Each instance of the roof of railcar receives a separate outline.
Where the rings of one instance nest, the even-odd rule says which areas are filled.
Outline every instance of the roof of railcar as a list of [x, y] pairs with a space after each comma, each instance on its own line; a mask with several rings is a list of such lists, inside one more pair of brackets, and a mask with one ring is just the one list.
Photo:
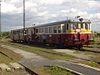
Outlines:
[[[77, 19], [72, 19], [74, 20], [70, 19], [72, 20], [66, 20], [60, 21], [49, 23], [36, 25], [31, 27], [26, 27], [25, 29], [33, 28], [36, 27], [40, 27], [49, 26], [62, 24], [69, 23], [77, 23], [81, 22]], [[89, 20], [84, 19], [83, 22], [84, 24], [84, 22], [91, 23]], [[22, 27], [21, 29], [16, 29], [11, 31], [16, 31], [24, 29]]]
[[39, 27], [46, 26], [50, 26], [54, 25], [63, 24], [67, 23], [67, 20], [62, 21], [54, 22], [51, 23], [41, 24], [33, 27]]
[[[63, 21], [54, 22], [50, 23], [42, 24], [34, 26], [34, 27], [38, 27], [49, 26], [62, 24], [69, 23], [80, 23], [80, 21], [78, 20], [65, 20]], [[87, 22], [88, 23], [92, 23], [88, 20], [83, 20], [83, 23]]]

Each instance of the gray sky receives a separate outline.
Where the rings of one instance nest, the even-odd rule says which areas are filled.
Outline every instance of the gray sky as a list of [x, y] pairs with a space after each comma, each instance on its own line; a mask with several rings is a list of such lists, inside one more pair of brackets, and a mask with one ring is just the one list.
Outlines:
[[[28, 27], [33, 25], [34, 24], [38, 24], [49, 23], [55, 21], [59, 21], [68, 19], [67, 18], [67, 17], [71, 18], [79, 15], [80, 16], [87, 19], [90, 19], [92, 23], [92, 29], [96, 31], [100, 31], [100, 0], [26, 0], [26, 26]], [[22, 11], [23, 13], [22, 8], [23, 8], [22, 5], [23, 0], [0, 0], [2, 1], [1, 6], [2, 10], [1, 8], [2, 16], [2, 31], [9, 31], [9, 30], [22, 28], [23, 24], [22, 26], [22, 15], [23, 17]]]

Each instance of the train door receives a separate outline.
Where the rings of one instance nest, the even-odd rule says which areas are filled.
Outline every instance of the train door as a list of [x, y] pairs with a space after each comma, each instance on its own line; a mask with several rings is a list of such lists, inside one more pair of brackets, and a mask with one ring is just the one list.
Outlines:
[[34, 43], [36, 34], [36, 29], [34, 27], [32, 30], [32, 40]]

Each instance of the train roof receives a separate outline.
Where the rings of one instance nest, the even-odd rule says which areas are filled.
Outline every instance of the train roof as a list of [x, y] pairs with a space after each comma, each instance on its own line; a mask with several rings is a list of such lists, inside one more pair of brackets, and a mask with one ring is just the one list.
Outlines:
[[[79, 23], [80, 22], [79, 19], [70, 19], [68, 20], [59, 21], [55, 22], [49, 23], [36, 25], [31, 27], [26, 27], [25, 29], [37, 27], [49, 26], [62, 24], [69, 23]], [[90, 20], [85, 19], [84, 18], [82, 22], [84, 23], [87, 22], [87, 23], [91, 23]], [[16, 29], [11, 31], [13, 31], [22, 30], [23, 28], [19, 29]]]
[[[72, 20], [68, 19], [70, 20], [66, 20], [54, 22], [51, 23], [41, 24], [33, 27], [38, 27], [49, 26], [62, 24], [69, 23], [80, 23], [79, 19], [74, 19]], [[90, 20], [85, 19], [81, 22], [86, 23], [84, 22], [91, 23]]]
[[53, 25], [64, 24], [68, 22], [65, 20], [63, 21], [53, 22], [51, 23], [41, 24], [33, 27], [38, 27], [47, 26], [52, 26]]

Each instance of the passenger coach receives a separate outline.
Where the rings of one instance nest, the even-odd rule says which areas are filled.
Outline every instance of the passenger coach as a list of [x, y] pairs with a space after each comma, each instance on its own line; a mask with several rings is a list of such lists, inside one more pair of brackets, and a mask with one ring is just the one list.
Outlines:
[[25, 29], [25, 33], [23, 35], [23, 29], [13, 30], [11, 32], [11, 38], [13, 41], [20, 42], [26, 42], [45, 43], [52, 45], [56, 45], [63, 46], [61, 45], [65, 46], [82, 47], [83, 45], [87, 45], [92, 44], [92, 35], [91, 26], [91, 22], [88, 20], [86, 20], [82, 18], [78, 18], [74, 20], [68, 20], [57, 22], [45, 24], [40, 25], [28, 28]]

